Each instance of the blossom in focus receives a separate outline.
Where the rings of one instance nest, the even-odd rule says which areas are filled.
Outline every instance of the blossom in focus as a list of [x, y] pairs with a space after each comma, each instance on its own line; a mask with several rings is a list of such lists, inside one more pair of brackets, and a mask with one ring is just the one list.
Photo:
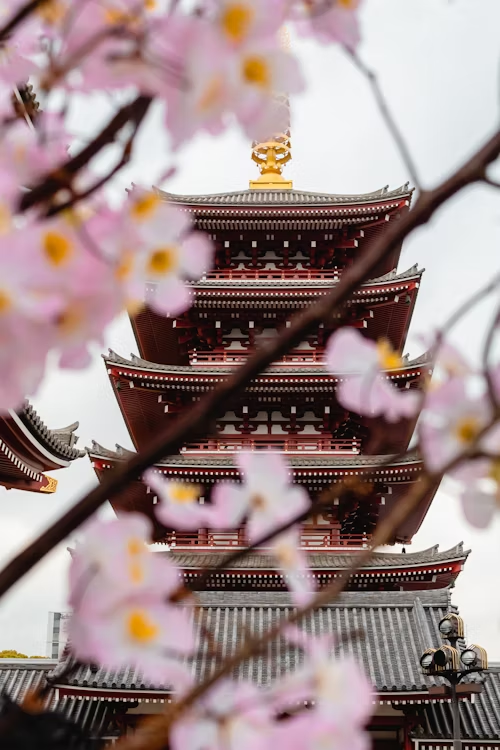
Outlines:
[[217, 484], [217, 501], [224, 502], [227, 507], [238, 508], [242, 514], [248, 514], [247, 533], [250, 541], [255, 542], [274, 529], [290, 521], [306, 512], [310, 505], [310, 500], [305, 488], [291, 484], [290, 471], [287, 463], [281, 454], [267, 451], [263, 452], [240, 453], [235, 458], [243, 480], [241, 485], [222, 483]]
[[335, 41], [350, 50], [355, 50], [360, 40], [359, 20], [358, 15], [362, 0], [295, 0], [292, 6], [292, 18], [296, 19], [299, 31], [304, 35], [312, 36], [325, 45]]
[[233, 682], [225, 680], [219, 682], [204, 695], [192, 709], [185, 713], [181, 717], [172, 727], [169, 739], [173, 750], [216, 750], [220, 748], [227, 750], [270, 750], [273, 733], [274, 723], [270, 708], [261, 690], [253, 684], [246, 682]]
[[140, 668], [143, 674], [152, 680], [170, 684], [182, 678], [183, 669], [177, 658], [191, 653], [194, 647], [194, 636], [189, 618], [185, 610], [170, 601], [169, 597], [178, 587], [177, 571], [167, 558], [151, 552], [145, 544], [150, 537], [151, 525], [142, 515], [129, 514], [109, 522], [95, 521], [89, 525], [84, 539], [73, 552], [70, 570], [70, 603], [73, 609], [69, 632], [73, 653], [77, 658], [117, 669], [132, 665]]
[[151, 192], [137, 190], [132, 192], [128, 209], [129, 224], [124, 228], [130, 231], [130, 235], [121, 238], [121, 246], [116, 258], [116, 275], [124, 294], [126, 306], [133, 311], [144, 304], [146, 283], [154, 284], [154, 292], [147, 297], [148, 304], [160, 314], [177, 315], [190, 306], [190, 295], [184, 279], [197, 279], [210, 268], [213, 257], [213, 244], [204, 233], [193, 231], [188, 215]]
[[399, 390], [388, 381], [384, 375], [385, 370], [397, 369], [403, 366], [400, 357], [385, 339], [375, 343], [367, 339], [354, 328], [346, 327], [334, 333], [329, 339], [326, 350], [326, 366], [332, 375], [347, 375], [346, 379], [339, 383], [337, 390], [337, 397], [340, 404], [346, 408], [364, 416], [374, 417], [382, 416], [391, 422], [396, 422], [402, 417], [410, 418], [416, 415], [420, 404], [420, 397], [418, 393]]
[[[493, 413], [486, 394], [471, 395], [467, 379], [453, 377], [436, 388], [430, 389], [426, 397], [419, 425], [419, 432], [421, 447], [427, 468], [431, 471], [438, 471], [473, 445], [481, 432], [487, 425]], [[480, 445], [494, 450], [500, 446], [498, 431], [493, 429], [480, 439]]]
[[213, 528], [217, 529], [232, 528], [239, 525], [245, 508], [228, 502], [229, 498], [223, 493], [217, 494], [217, 484], [212, 492], [212, 504], [199, 504], [199, 489], [196, 485], [166, 480], [153, 470], [148, 470], [144, 475], [143, 480], [157, 495], [161, 501], [154, 511], [158, 520], [168, 528], [184, 530], [196, 530], [200, 528]]

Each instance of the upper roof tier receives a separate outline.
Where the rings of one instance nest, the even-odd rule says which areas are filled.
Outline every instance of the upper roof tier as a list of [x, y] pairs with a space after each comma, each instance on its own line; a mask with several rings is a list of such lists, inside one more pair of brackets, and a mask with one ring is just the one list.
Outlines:
[[43, 473], [69, 466], [73, 460], [86, 454], [75, 446], [78, 439], [75, 432], [80, 423], [76, 422], [64, 428], [52, 430], [47, 427], [29, 402], [25, 402], [23, 408], [17, 412], [11, 411], [0, 418], [0, 484], [9, 489], [13, 488], [44, 492], [54, 492], [57, 486], [57, 480]]
[[353, 207], [377, 204], [397, 203], [401, 201], [410, 201], [414, 190], [409, 188], [409, 182], [391, 191], [388, 186], [371, 192], [359, 194], [334, 194], [295, 190], [247, 190], [201, 195], [183, 195], [157, 190], [158, 194], [168, 201], [186, 206], [242, 207], [253, 206], [283, 206], [306, 207], [310, 208], [315, 206], [328, 207]]

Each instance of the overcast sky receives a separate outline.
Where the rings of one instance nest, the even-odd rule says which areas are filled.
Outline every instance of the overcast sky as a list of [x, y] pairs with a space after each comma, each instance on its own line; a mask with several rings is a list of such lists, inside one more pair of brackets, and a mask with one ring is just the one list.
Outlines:
[[[365, 0], [361, 56], [376, 72], [416, 162], [424, 185], [431, 186], [446, 176], [491, 133], [498, 123], [500, 40], [500, 2], [489, 0]], [[388, 184], [394, 188], [410, 179], [377, 111], [366, 84], [339, 50], [294, 41], [294, 48], [303, 59], [308, 79], [308, 92], [293, 101], [293, 160], [286, 170], [296, 188], [336, 193], [353, 193], [373, 190]], [[414, 336], [439, 323], [500, 267], [500, 193], [480, 185], [463, 192], [438, 213], [429, 226], [419, 230], [405, 244], [399, 269], [403, 271], [415, 263], [426, 268], [412, 325], [407, 351], [416, 356], [422, 348]], [[492, 657], [500, 660], [500, 603], [497, 571], [500, 566], [500, 522], [481, 533], [466, 525], [448, 484], [443, 484], [410, 550], [419, 550], [437, 544], [446, 549], [463, 540], [472, 553], [452, 595], [466, 621], [470, 640], [484, 646]], [[217, 140], [201, 137], [173, 158], [161, 129], [161, 111], [155, 110], [139, 140], [135, 164], [121, 176], [114, 193], [118, 196], [131, 181], [151, 185], [169, 165], [178, 167], [177, 175], [161, 186], [173, 192], [204, 193], [244, 189], [256, 172], [247, 142], [236, 130]], [[57, 428], [79, 419], [80, 446], [88, 446], [93, 438], [110, 448], [117, 442], [131, 445], [108, 381], [98, 350], [91, 368], [78, 374], [52, 370], [33, 402], [48, 425]], [[0, 648], [15, 648], [30, 654], [45, 653], [47, 612], [65, 608], [68, 554], [62, 544], [0, 603]], [[0, 558], [8, 558], [89, 489], [96, 480], [87, 458], [56, 474], [60, 486], [54, 496], [0, 490]], [[482, 334], [492, 303], [480, 306], [453, 334], [462, 351], [474, 358], [480, 350]], [[72, 124], [79, 133], [90, 132], [110, 111], [103, 97], [85, 100], [73, 111]], [[124, 356], [136, 350], [129, 323], [124, 318], [107, 331], [107, 344]]]

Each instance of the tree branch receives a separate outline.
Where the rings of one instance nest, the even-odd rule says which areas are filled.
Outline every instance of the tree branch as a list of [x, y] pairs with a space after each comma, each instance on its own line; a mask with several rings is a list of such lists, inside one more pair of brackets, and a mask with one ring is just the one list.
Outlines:
[[228, 402], [256, 376], [298, 344], [320, 323], [331, 318], [335, 310], [346, 302], [359, 285], [369, 278], [381, 260], [387, 256], [415, 229], [425, 224], [448, 199], [464, 187], [481, 179], [486, 166], [500, 155], [500, 130], [450, 177], [434, 189], [421, 193], [413, 209], [396, 222], [389, 224], [386, 232], [374, 239], [361, 258], [343, 273], [342, 277], [329, 294], [302, 313], [293, 317], [289, 328], [282, 329], [278, 337], [249, 356], [247, 361], [177, 420], [172, 426], [154, 436], [146, 448], [127, 461], [71, 508], [50, 527], [9, 562], [0, 573], [0, 597], [54, 547], [86, 520], [106, 501], [114, 497], [131, 481], [142, 475], [146, 468], [170, 454], [179, 450], [185, 442], [201, 436], [209, 427], [213, 419], [227, 408]]
[[18, 11], [0, 31], [0, 42], [1, 42], [7, 39], [15, 28], [19, 25], [28, 17], [41, 6], [46, 3], [52, 0], [31, 0], [28, 2], [18, 10]]
[[393, 116], [381, 87], [376, 73], [371, 69], [357, 56], [355, 52], [347, 48], [344, 48], [347, 54], [357, 68], [364, 76], [367, 80], [371, 88], [375, 100], [384, 121], [398, 149], [413, 184], [420, 191], [422, 191], [421, 185], [417, 169], [409, 148], [403, 135]]

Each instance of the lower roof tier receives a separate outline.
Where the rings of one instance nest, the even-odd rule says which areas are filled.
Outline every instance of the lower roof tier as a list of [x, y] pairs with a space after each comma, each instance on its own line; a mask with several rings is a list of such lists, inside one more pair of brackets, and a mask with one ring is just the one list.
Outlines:
[[[420, 478], [424, 465], [416, 454], [408, 454], [401, 458], [384, 456], [337, 456], [329, 454], [324, 456], [291, 456], [289, 460], [292, 469], [294, 482], [305, 486], [313, 498], [320, 492], [344, 480], [361, 483], [361, 491], [344, 491], [340, 500], [332, 490], [332, 503], [322, 515], [326, 515], [336, 529], [340, 527], [340, 534], [359, 538], [361, 547], [363, 535], [371, 534], [377, 522], [386, 517], [392, 508]], [[204, 456], [186, 452], [181, 455], [171, 456], [155, 465], [154, 469], [166, 478], [201, 486], [203, 496], [209, 502], [211, 487], [218, 481], [239, 481], [240, 477], [231, 453], [221, 456]], [[154, 506], [157, 500], [143, 483], [138, 480], [131, 483], [116, 497], [111, 501], [115, 511], [139, 510], [154, 520]], [[429, 508], [437, 486], [425, 493], [418, 507], [396, 530], [390, 543], [409, 543], [419, 528]], [[99, 478], [133, 453], [117, 445], [117, 451], [111, 451], [94, 442], [89, 454], [94, 469]], [[154, 541], [162, 541], [167, 538], [168, 530], [155, 522]]]
[[13, 488], [41, 492], [54, 492], [57, 486], [57, 480], [43, 473], [69, 466], [73, 460], [86, 454], [76, 447], [77, 437], [74, 432], [78, 427], [78, 422], [61, 429], [51, 430], [42, 421], [30, 403], [26, 402], [18, 412], [11, 411], [0, 417], [0, 484], [9, 489]]
[[[351, 576], [347, 585], [347, 590], [407, 590], [444, 588], [453, 585], [462, 570], [470, 551], [465, 551], [462, 542], [451, 549], [440, 552], [437, 546], [415, 553], [396, 553], [375, 552], [368, 564]], [[209, 569], [220, 568], [207, 580], [204, 576], [203, 585], [204, 590], [277, 591], [286, 590], [286, 583], [277, 571], [274, 557], [266, 552], [253, 552], [226, 565], [227, 552], [219, 552], [213, 547], [211, 551], [179, 550], [174, 546], [156, 544], [151, 547], [156, 552], [161, 553], [165, 550], [168, 557], [180, 570], [185, 584], [196, 589], [197, 578]], [[319, 587], [327, 585], [334, 579], [343, 575], [356, 559], [356, 552], [332, 552], [316, 550], [308, 554], [309, 577]]]

